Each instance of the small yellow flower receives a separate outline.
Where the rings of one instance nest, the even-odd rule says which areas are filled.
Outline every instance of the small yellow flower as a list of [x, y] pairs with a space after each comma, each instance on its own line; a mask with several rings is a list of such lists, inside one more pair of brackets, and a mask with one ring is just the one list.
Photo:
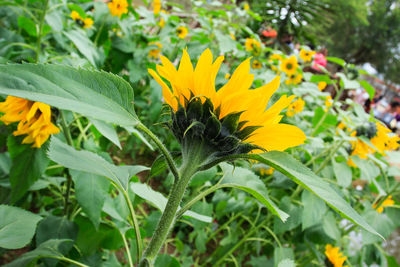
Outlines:
[[269, 58], [270, 61], [276, 61], [274, 60], [281, 61], [283, 59], [281, 55], [279, 54], [273, 53], [275, 54], [272, 54]]
[[165, 21], [163, 17], [161, 17], [158, 24], [161, 28], [164, 28], [165, 24]]
[[319, 91], [322, 91], [326, 88], [327, 84], [326, 82], [322, 81], [318, 83], [318, 87]]
[[229, 80], [227, 79], [229, 79], [231, 75], [228, 73], [225, 74], [225, 79]]
[[162, 5], [161, 0], [154, 0], [153, 3], [153, 11], [155, 15], [159, 14], [159, 13], [161, 10]]
[[329, 94], [326, 98], [325, 102], [325, 106], [328, 108], [332, 106], [333, 100], [332, 102], [332, 98]]
[[70, 15], [71, 18], [75, 21], [79, 19], [81, 19], [81, 17], [77, 11], [73, 10]]
[[254, 60], [252, 64], [252, 68], [255, 69], [260, 69], [262, 66], [261, 62], [257, 60]]
[[163, 47], [161, 43], [157, 42], [150, 42], [149, 45], [154, 45], [158, 47], [159, 48], [151, 49], [149, 52], [148, 56], [151, 58], [158, 58], [159, 55], [161, 51], [162, 46]]
[[236, 41], [236, 37], [235, 36], [231, 31], [230, 36], [232, 39], [232, 40]]
[[83, 28], [91, 28], [94, 22], [91, 18], [87, 17], [89, 18], [84, 19], [83, 21], [84, 25]]
[[346, 128], [346, 124], [345, 124], [342, 122], [340, 122], [337, 127], [342, 130], [344, 130]]
[[377, 149], [379, 153], [384, 154], [385, 151], [396, 150], [400, 145], [398, 142], [400, 141], [400, 137], [396, 135], [391, 135], [391, 130], [379, 123], [376, 123], [376, 125], [377, 131], [375, 136], [371, 138], [371, 142]]
[[274, 172], [274, 168], [271, 167], [267, 169], [263, 168], [262, 167], [259, 171], [261, 176], [268, 176], [273, 174]]
[[294, 74], [289, 76], [288, 79], [285, 80], [285, 84], [289, 85], [291, 84], [295, 85], [300, 83], [302, 80], [302, 74], [298, 73], [297, 75]]
[[382, 203], [378, 208], [377, 203], [373, 204], [373, 206], [372, 207], [377, 210], [378, 213], [382, 213], [385, 207], [389, 207], [394, 205], [395, 203], [395, 201], [393, 200], [391, 195], [389, 195]]
[[187, 36], [188, 32], [188, 28], [184, 26], [179, 26], [176, 30], [176, 32], [177, 36], [181, 39], [183, 39]]
[[305, 62], [311, 61], [312, 60], [312, 56], [317, 52], [313, 51], [310, 51], [302, 49], [301, 50], [299, 55], [301, 59]]
[[298, 113], [302, 112], [304, 108], [305, 104], [305, 101], [300, 98], [298, 98], [298, 99], [289, 105], [288, 110], [286, 114], [287, 116], [291, 117]]
[[246, 51], [248, 51], [259, 52], [261, 47], [260, 41], [259, 43], [256, 39], [250, 38], [246, 38], [245, 45]]
[[112, 16], [116, 16], [121, 17], [122, 14], [124, 14], [128, 13], [128, 2], [125, 0], [113, 0], [113, 1], [108, 3], [108, 7]]
[[43, 103], [30, 101], [25, 99], [11, 96], [8, 96], [4, 102], [0, 103], [0, 112], [5, 113], [0, 119], [2, 121], [6, 124], [19, 121], [16, 131], [12, 132], [14, 136], [27, 135], [22, 142], [24, 144], [28, 144], [33, 143], [32, 147], [40, 148], [44, 142], [48, 139], [50, 135], [59, 133], [59, 129], [51, 122], [51, 109], [49, 105]]
[[347, 258], [346, 256], [343, 256], [343, 253], [339, 252], [340, 248], [338, 247], [333, 247], [332, 245], [328, 244], [327, 244], [325, 248], [325, 254], [328, 260], [332, 263], [333, 267], [342, 267]]
[[248, 9], [249, 11], [250, 7], [248, 3], [246, 3], [243, 5], [243, 9], [247, 11]]
[[297, 60], [295, 56], [292, 56], [290, 57], [282, 60], [281, 66], [280, 64], [280, 69], [288, 75], [288, 76], [296, 74], [298, 66], [298, 64]]
[[351, 167], [357, 168], [357, 166], [350, 157], [347, 162], [347, 165]]
[[273, 65], [270, 66], [271, 70], [275, 71], [276, 73], [280, 73], [280, 72], [279, 68]]

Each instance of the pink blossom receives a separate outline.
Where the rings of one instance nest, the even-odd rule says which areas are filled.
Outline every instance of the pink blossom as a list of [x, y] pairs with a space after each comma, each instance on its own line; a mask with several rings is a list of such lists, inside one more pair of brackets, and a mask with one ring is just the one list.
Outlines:
[[325, 67], [327, 64], [327, 60], [324, 55], [325, 54], [320, 53], [316, 53], [314, 56], [314, 59], [312, 68], [316, 70], [320, 70], [319, 66]]

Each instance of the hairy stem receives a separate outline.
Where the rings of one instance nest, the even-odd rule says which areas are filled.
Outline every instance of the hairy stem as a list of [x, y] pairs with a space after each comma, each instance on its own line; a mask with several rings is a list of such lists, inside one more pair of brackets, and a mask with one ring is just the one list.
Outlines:
[[158, 147], [165, 158], [170, 170], [174, 176], [176, 181], [177, 180], [179, 179], [179, 175], [178, 170], [173, 159], [171, 155], [167, 149], [154, 133], [153, 133], [144, 125], [140, 123], [135, 127], [150, 137]]

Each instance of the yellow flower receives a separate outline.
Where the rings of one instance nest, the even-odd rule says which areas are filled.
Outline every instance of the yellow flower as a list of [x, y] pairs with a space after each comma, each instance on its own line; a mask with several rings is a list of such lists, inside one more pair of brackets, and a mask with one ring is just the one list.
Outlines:
[[161, 43], [157, 42], [150, 42], [149, 45], [154, 45], [158, 47], [159, 48], [151, 49], [149, 52], [148, 56], [151, 58], [158, 58], [159, 55], [161, 51], [162, 46], [163, 47]]
[[322, 91], [326, 88], [327, 84], [326, 82], [322, 81], [318, 83], [318, 87], [319, 91]]
[[[282, 151], [288, 148], [303, 144], [307, 136], [296, 126], [280, 123], [282, 117], [279, 113], [289, 105], [295, 96], [289, 96], [284, 95], [270, 107], [266, 109], [268, 103], [272, 95], [279, 88], [279, 77], [274, 78], [270, 83], [253, 90], [249, 90], [255, 76], [249, 73], [250, 69], [250, 58], [241, 63], [224, 86], [217, 91], [215, 87], [215, 79], [224, 57], [220, 55], [213, 63], [213, 56], [210, 50], [206, 49], [200, 57], [194, 69], [186, 49], [183, 54], [177, 71], [174, 66], [166, 57], [160, 56], [162, 64], [156, 67], [158, 74], [149, 68], [149, 72], [162, 87], [164, 100], [172, 109], [173, 113], [172, 128], [176, 136], [183, 145], [190, 138], [202, 139], [211, 150], [220, 153], [243, 153], [277, 150]], [[172, 89], [167, 85], [159, 75], [168, 81]]]
[[271, 70], [272, 70], [279, 74], [280, 72], [279, 68], [275, 67], [277, 66], [272, 65], [270, 66]]
[[255, 69], [260, 69], [262, 66], [261, 62], [257, 60], [254, 60], [252, 64], [252, 68]]
[[248, 3], [246, 3], [243, 5], [243, 9], [247, 11], [248, 9], [249, 11], [250, 7]]
[[70, 15], [70, 16], [74, 21], [80, 19], [81, 19], [81, 17], [77, 11], [73, 10]]
[[396, 150], [400, 145], [398, 142], [400, 141], [400, 137], [396, 135], [391, 135], [391, 130], [379, 123], [376, 123], [376, 125], [377, 131], [375, 136], [371, 138], [371, 143], [377, 148], [378, 152], [384, 154], [385, 151]]
[[0, 103], [0, 112], [5, 113], [0, 119], [2, 121], [6, 124], [19, 121], [16, 132], [15, 130], [12, 134], [16, 136], [23, 135], [27, 135], [22, 142], [24, 144], [33, 143], [32, 147], [36, 147], [39, 148], [48, 138], [52, 134], [57, 134], [59, 130], [51, 121], [51, 111], [50, 106], [43, 103], [30, 101], [25, 99], [11, 96], [8, 96], [5, 102]]
[[229, 79], [231, 75], [228, 73], [225, 74], [225, 79]]
[[246, 51], [250, 51], [257, 52], [257, 54], [260, 50], [261, 46], [260, 42], [259, 42], [255, 39], [250, 38], [246, 38], [245, 45]]
[[331, 105], [332, 107], [333, 100], [332, 102], [332, 98], [329, 94], [326, 98], [325, 103], [325, 105], [328, 109]]
[[301, 50], [299, 55], [301, 59], [305, 62], [311, 61], [312, 60], [312, 56], [317, 52], [313, 51], [310, 51], [302, 49]]
[[183, 39], [187, 36], [188, 32], [188, 29], [184, 26], [180, 26], [176, 29], [176, 33], [179, 38]]
[[94, 22], [93, 21], [91, 18], [87, 18], [83, 20], [84, 24], [84, 26], [82, 27], [87, 28], [91, 28]]
[[346, 128], [346, 124], [345, 124], [342, 122], [340, 122], [337, 127], [342, 130], [344, 130]]
[[165, 24], [165, 21], [163, 17], [161, 17], [158, 24], [161, 28], [164, 28]]
[[153, 3], [153, 11], [155, 15], [159, 14], [159, 13], [161, 10], [162, 5], [161, 0], [154, 0]]
[[297, 60], [295, 56], [292, 56], [290, 57], [282, 60], [281, 66], [280, 64], [280, 69], [288, 75], [288, 76], [296, 74], [298, 66], [298, 64]]
[[230, 36], [232, 39], [232, 40], [236, 41], [236, 37], [235, 36], [231, 31]]
[[288, 110], [286, 114], [287, 116], [291, 117], [298, 113], [302, 112], [304, 108], [305, 104], [304, 100], [303, 100], [300, 98], [298, 98], [298, 99], [289, 105]]
[[395, 203], [395, 201], [393, 200], [391, 195], [389, 195], [382, 203], [378, 208], [377, 203], [373, 204], [373, 206], [372, 207], [377, 210], [378, 213], [382, 213], [385, 207], [389, 207], [394, 205]]
[[261, 168], [260, 171], [259, 169], [260, 175], [264, 176], [268, 176], [273, 174], [274, 172], [274, 168], [271, 167], [267, 169], [263, 168]]
[[325, 248], [325, 254], [327, 258], [333, 265], [333, 267], [342, 267], [347, 258], [346, 256], [343, 256], [343, 253], [339, 252], [340, 248], [338, 247], [333, 247], [332, 245], [328, 244], [327, 244]]
[[291, 84], [295, 85], [300, 83], [302, 80], [302, 74], [298, 73], [299, 74], [295, 75], [294, 74], [289, 76], [288, 79], [285, 80], [285, 84], [289, 85]]
[[351, 167], [357, 168], [357, 166], [350, 157], [347, 162], [347, 165]]
[[283, 59], [281, 55], [279, 54], [274, 54], [276, 53], [272, 54], [269, 58], [270, 61], [275, 61], [273, 60], [281, 61]]
[[122, 14], [124, 14], [128, 13], [128, 2], [125, 0], [113, 0], [113, 1], [108, 3], [108, 7], [112, 16], [116, 16], [121, 17]]
[[374, 152], [373, 148], [372, 148], [367, 144], [361, 140], [362, 139], [357, 138], [357, 141], [352, 141], [350, 142], [352, 146], [353, 151], [352, 151], [351, 155], [356, 155], [360, 157], [362, 159], [367, 159], [368, 155], [369, 154]]

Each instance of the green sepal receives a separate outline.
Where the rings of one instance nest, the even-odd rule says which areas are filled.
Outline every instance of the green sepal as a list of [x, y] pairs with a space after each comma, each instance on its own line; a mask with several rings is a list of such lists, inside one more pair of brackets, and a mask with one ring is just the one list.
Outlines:
[[227, 136], [233, 134], [236, 130], [238, 127], [240, 115], [244, 112], [242, 111], [240, 112], [231, 113], [224, 117], [222, 121], [222, 126], [221, 133], [223, 136]]

